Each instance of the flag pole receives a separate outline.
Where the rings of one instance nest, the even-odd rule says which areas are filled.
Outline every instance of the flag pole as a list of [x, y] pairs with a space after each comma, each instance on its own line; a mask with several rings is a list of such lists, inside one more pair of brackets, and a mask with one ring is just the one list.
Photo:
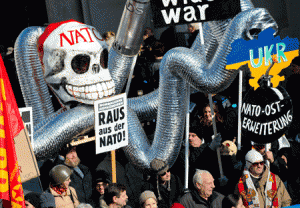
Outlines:
[[242, 93], [243, 77], [243, 71], [241, 70], [239, 70], [239, 89], [238, 106], [238, 150], [241, 150], [241, 115], [242, 99]]
[[[215, 139], [217, 135], [217, 131], [215, 117], [214, 109], [213, 107], [212, 94], [209, 94], [209, 103], [211, 110], [212, 119], [213, 125], [214, 139]], [[220, 149], [218, 146], [216, 150], [217, 152], [218, 163], [220, 172], [221, 179], [222, 178], [224, 177], [222, 166], [220, 151]]]
[[190, 116], [189, 112], [190, 96], [190, 88], [188, 85], [187, 94], [188, 102], [186, 112], [186, 127], [185, 144], [185, 189], [188, 189], [188, 184], [189, 166], [189, 124]]

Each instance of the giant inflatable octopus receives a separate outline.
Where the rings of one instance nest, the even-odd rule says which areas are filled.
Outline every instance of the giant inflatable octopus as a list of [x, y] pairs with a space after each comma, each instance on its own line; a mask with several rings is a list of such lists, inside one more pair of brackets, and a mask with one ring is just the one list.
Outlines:
[[[94, 125], [94, 110], [93, 103], [97, 100], [116, 94], [120, 94], [135, 63], [142, 40], [143, 31], [150, 4], [149, 0], [133, 1], [143, 12], [138, 14], [130, 11], [125, 8], [119, 26], [116, 39], [109, 52], [105, 42], [94, 27], [71, 20], [52, 24], [47, 27], [29, 27], [22, 31], [15, 44], [15, 58], [17, 70], [22, 92], [26, 107], [33, 107], [34, 131], [34, 152], [38, 160], [49, 158], [60, 149], [63, 145], [93, 129]], [[160, 158], [166, 160], [171, 167], [176, 159], [180, 149], [185, 125], [186, 110], [188, 106], [189, 93], [199, 91], [205, 93], [218, 93], [227, 88], [235, 78], [239, 70], [225, 70], [227, 56], [232, 51], [231, 44], [236, 40], [242, 38], [248, 40], [254, 39], [262, 31], [270, 27], [277, 31], [277, 24], [265, 8], [255, 8], [250, 0], [240, 0], [241, 12], [233, 18], [228, 20], [205, 22], [203, 26], [204, 45], [200, 43], [200, 37], [196, 38], [192, 48], [179, 47], [171, 49], [164, 55], [160, 68], [160, 78], [159, 89], [143, 96], [128, 99], [128, 123], [129, 145], [123, 148], [126, 155], [131, 163], [142, 169], [148, 169], [153, 158]], [[155, 135], [151, 146], [140, 122], [157, 118]], [[62, 106], [60, 110], [55, 111], [49, 92], [50, 87]]]

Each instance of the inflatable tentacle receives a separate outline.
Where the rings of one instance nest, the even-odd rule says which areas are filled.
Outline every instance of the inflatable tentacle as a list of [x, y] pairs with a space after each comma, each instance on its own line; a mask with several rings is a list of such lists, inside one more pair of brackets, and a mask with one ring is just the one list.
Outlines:
[[44, 32], [44, 28], [40, 27], [31, 27], [24, 29], [18, 37], [15, 44], [15, 59], [16, 67], [20, 85], [25, 103], [27, 107], [32, 107], [33, 111], [33, 119], [34, 125], [47, 118], [50, 114], [54, 113], [54, 110], [47, 85], [44, 79], [42, 67], [37, 51], [37, 40], [39, 36]]
[[109, 52], [108, 67], [110, 70], [111, 76], [115, 83], [115, 86], [116, 94], [120, 94], [123, 90], [125, 84], [129, 75], [130, 71], [134, 66], [136, 61], [137, 55], [133, 56], [128, 56], [118, 53], [112, 46]]
[[[174, 72], [181, 76], [185, 77], [192, 86], [198, 90], [205, 93], [217, 93], [228, 86], [234, 78], [237, 72], [236, 70], [226, 70], [224, 69], [227, 62], [227, 57], [231, 50], [231, 45], [235, 40], [246, 36], [250, 39], [254, 38], [251, 34], [250, 30], [255, 29], [259, 29], [259, 31], [265, 30], [267, 28], [271, 27], [276, 29], [277, 26], [274, 20], [265, 9], [258, 8], [245, 11], [240, 13], [230, 22], [214, 56], [210, 63], [207, 63], [205, 57], [206, 54], [202, 54], [198, 58], [196, 52], [183, 48], [177, 51], [173, 61], [167, 61], [168, 67], [174, 70]], [[201, 48], [201, 45], [199, 45], [201, 54]]]
[[176, 159], [181, 146], [181, 140], [183, 136], [183, 131], [185, 120], [185, 115], [187, 107], [187, 93], [188, 85], [185, 80], [170, 73], [170, 71], [166, 68], [162, 68], [160, 71], [160, 78], [158, 99], [159, 105], [157, 115], [157, 121], [154, 139], [151, 147], [147, 141], [147, 138], [140, 125], [135, 123], [139, 122], [137, 116], [132, 115], [136, 113], [131, 112], [129, 129], [130, 143], [127, 147], [123, 148], [126, 154], [131, 160], [133, 164], [141, 168], [149, 168], [150, 161], [154, 158], [160, 158], [168, 161], [169, 165], [172, 166]]
[[158, 89], [154, 91], [143, 96], [133, 98], [129, 98], [128, 101], [128, 105], [137, 115], [140, 121], [150, 121], [156, 118], [159, 101], [158, 103]]
[[73, 139], [91, 130], [94, 126], [94, 110], [93, 106], [81, 105], [66, 111], [57, 113], [57, 115], [50, 118], [38, 129], [34, 133], [34, 152], [38, 160], [49, 158], [51, 156], [55, 155], [63, 145], [69, 142]]
[[250, 9], [254, 9], [255, 8], [252, 2], [250, 1], [252, 0], [240, 0], [241, 10], [241, 11], [245, 11]]

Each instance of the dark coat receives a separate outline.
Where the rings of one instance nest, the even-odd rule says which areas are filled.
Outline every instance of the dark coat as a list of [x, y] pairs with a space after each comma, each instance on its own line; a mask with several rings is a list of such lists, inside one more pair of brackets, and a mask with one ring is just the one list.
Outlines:
[[81, 178], [79, 174], [75, 171], [74, 170], [70, 178], [71, 180], [70, 186], [74, 187], [76, 191], [78, 198], [81, 203], [91, 203], [92, 189], [92, 175], [90, 170], [85, 166], [81, 164], [78, 165], [78, 166], [83, 173], [84, 174], [84, 178]]
[[221, 194], [217, 192], [213, 191], [212, 195], [206, 200], [199, 196], [198, 192], [195, 190], [190, 191], [192, 192], [187, 193], [181, 197], [180, 202], [185, 208], [221, 208], [222, 206], [222, 200], [224, 199], [224, 195]]
[[151, 177], [150, 181], [149, 182], [144, 184], [141, 191], [142, 192], [146, 190], [150, 190], [154, 192], [158, 200], [158, 207], [161, 208], [170, 208], [173, 203], [178, 201], [179, 197], [180, 197], [183, 190], [183, 186], [179, 177], [173, 174], [171, 175], [170, 186], [170, 191], [165, 187], [163, 185], [159, 184], [159, 191], [160, 195], [162, 198], [162, 200], [159, 200], [159, 196], [157, 188], [157, 181], [156, 177]]

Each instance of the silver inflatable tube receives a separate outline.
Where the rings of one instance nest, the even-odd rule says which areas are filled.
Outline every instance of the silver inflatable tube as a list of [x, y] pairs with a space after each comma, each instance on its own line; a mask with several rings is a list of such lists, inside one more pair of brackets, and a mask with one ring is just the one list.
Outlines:
[[43, 122], [43, 126], [34, 132], [34, 152], [38, 160], [49, 158], [57, 153], [62, 146], [78, 136], [83, 134], [90, 130], [94, 127], [94, 110], [93, 106], [82, 105], [63, 112], [60, 112], [53, 116], [45, 122]]
[[245, 11], [250, 9], [254, 9], [255, 8], [252, 2], [250, 1], [252, 0], [240, 0], [241, 11]]
[[[261, 30], [271, 27], [277, 30], [277, 26], [275, 21], [269, 14], [266, 9], [257, 8], [257, 9], [248, 10], [240, 13], [231, 21], [227, 28], [216, 52], [213, 58], [209, 64], [205, 62], [205, 54], [202, 54], [201, 58], [196, 58], [195, 52], [192, 52], [186, 49], [180, 49], [184, 52], [175, 56], [182, 57], [176, 61], [176, 65], [182, 68], [182, 63], [187, 64], [188, 71], [180, 71], [175, 73], [181, 73], [181, 76], [185, 77], [193, 87], [205, 93], [216, 93], [221, 91], [225, 89], [231, 82], [234, 77], [233, 74], [236, 75], [237, 71], [225, 70], [224, 68], [226, 64], [227, 60], [226, 61], [227, 56], [231, 51], [231, 45], [236, 39], [240, 39], [245, 33], [250, 39], [254, 39], [248, 31], [254, 28]], [[176, 70], [175, 69], [173, 62], [172, 64], [172, 69]], [[204, 50], [200, 49], [200, 53]], [[184, 62], [187, 58], [188, 62]], [[197, 69], [201, 66], [200, 70]], [[195, 76], [191, 76], [192, 73]]]
[[130, 143], [127, 147], [123, 148], [132, 163], [139, 168], [145, 169], [143, 168], [149, 169], [150, 162], [155, 158], [160, 158], [168, 162], [171, 167], [174, 163], [180, 150], [184, 129], [185, 119], [185, 115], [187, 107], [187, 93], [188, 85], [184, 80], [173, 75], [166, 69], [160, 71], [160, 83], [158, 99], [159, 101], [159, 106], [157, 116], [157, 122], [154, 139], [152, 145], [150, 146], [146, 136], [135, 113], [131, 110], [129, 118], [129, 127]]
[[159, 90], [158, 89], [141, 97], [129, 98], [128, 101], [128, 105], [137, 115], [140, 121], [150, 121], [156, 118], [159, 101], [158, 103], [158, 92]]
[[34, 124], [37, 124], [55, 111], [52, 103], [47, 85], [44, 79], [41, 62], [40, 62], [37, 51], [37, 40], [39, 36], [44, 32], [44, 28], [40, 27], [31, 27], [24, 29], [18, 37], [15, 44], [15, 60], [19, 81], [26, 107], [32, 107], [33, 111], [33, 120]]
[[110, 71], [111, 76], [115, 83], [115, 88], [116, 94], [117, 94], [121, 93], [128, 78], [131, 69], [134, 67], [137, 56], [138, 55], [132, 56], [128, 56], [118, 53], [114, 48], [112, 46], [109, 52], [108, 67]]

